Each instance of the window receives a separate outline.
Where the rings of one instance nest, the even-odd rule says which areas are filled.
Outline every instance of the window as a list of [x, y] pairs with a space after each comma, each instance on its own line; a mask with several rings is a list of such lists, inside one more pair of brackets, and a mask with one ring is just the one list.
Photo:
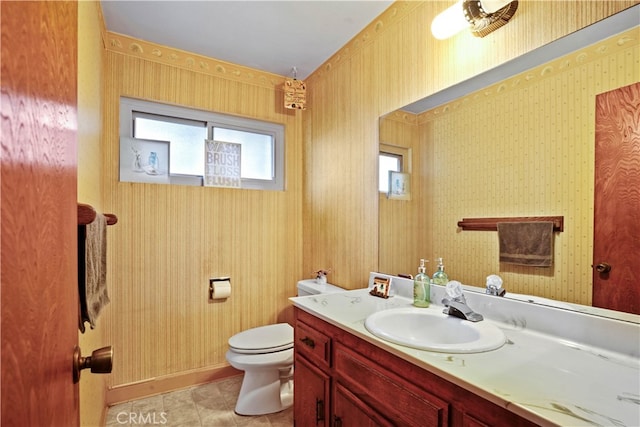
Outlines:
[[389, 189], [389, 172], [391, 171], [402, 172], [402, 157], [399, 155], [381, 152], [379, 155], [379, 168], [380, 172], [379, 177], [379, 191], [382, 192], [387, 193]]
[[120, 103], [120, 136], [151, 140], [170, 141], [170, 158], [169, 171], [171, 184], [202, 185], [205, 165], [205, 139], [241, 144], [241, 168], [242, 188], [269, 190], [284, 190], [284, 126], [279, 124], [151, 102], [122, 97]]
[[204, 141], [207, 137], [207, 131], [206, 122], [200, 122], [133, 111], [133, 137], [141, 139], [162, 140], [167, 140], [171, 142], [169, 151], [171, 160], [170, 167], [170, 174], [195, 175], [204, 176]]
[[242, 179], [272, 180], [273, 175], [273, 137], [270, 135], [253, 132], [213, 126], [213, 140], [220, 141], [238, 143], [242, 145], [241, 168]]
[[389, 171], [411, 173], [410, 156], [411, 150], [407, 148], [385, 144], [380, 144], [379, 161], [379, 192], [384, 193], [388, 193], [389, 189]]

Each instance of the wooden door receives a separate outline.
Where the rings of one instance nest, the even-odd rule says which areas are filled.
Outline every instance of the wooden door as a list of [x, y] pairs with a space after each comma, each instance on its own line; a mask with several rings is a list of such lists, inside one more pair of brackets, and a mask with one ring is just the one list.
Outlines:
[[594, 214], [593, 305], [599, 307], [632, 313], [640, 314], [640, 82], [602, 94], [596, 96], [595, 197]]
[[0, 175], [1, 183], [1, 421], [1, 426], [79, 426], [78, 387], [73, 381], [72, 369], [73, 351], [78, 339], [77, 244], [77, 189], [76, 130], [77, 124], [77, 4], [73, 2], [39, 2], [1, 1], [1, 122], [2, 146]]

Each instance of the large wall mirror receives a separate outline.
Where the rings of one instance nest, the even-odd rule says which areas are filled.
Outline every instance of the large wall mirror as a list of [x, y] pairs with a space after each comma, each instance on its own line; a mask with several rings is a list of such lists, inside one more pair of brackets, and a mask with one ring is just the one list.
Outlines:
[[[430, 260], [428, 271], [432, 274], [436, 266], [435, 259], [441, 257], [451, 278], [483, 290], [487, 275], [496, 274], [502, 277], [509, 297], [529, 296], [534, 301], [637, 321], [640, 317], [592, 307], [594, 215], [595, 104], [597, 95], [640, 81], [640, 4], [626, 10], [469, 80], [381, 117], [379, 134], [381, 147], [399, 147], [411, 153], [411, 199], [399, 201], [380, 192], [379, 271], [391, 274], [416, 274], [420, 257]], [[564, 231], [555, 233], [553, 266], [549, 268], [516, 266], [499, 262], [497, 232], [463, 231], [456, 224], [464, 218], [564, 216]], [[636, 172], [640, 167], [640, 159], [630, 159]], [[638, 288], [630, 298], [639, 298]]]

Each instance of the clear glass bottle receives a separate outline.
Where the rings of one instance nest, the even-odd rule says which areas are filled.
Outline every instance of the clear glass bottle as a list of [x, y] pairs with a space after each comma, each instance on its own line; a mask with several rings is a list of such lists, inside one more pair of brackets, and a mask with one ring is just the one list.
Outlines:
[[432, 283], [445, 286], [448, 281], [449, 281], [448, 276], [444, 271], [443, 259], [441, 258], [437, 258], [438, 262], [437, 269], [434, 273], [432, 277]]
[[421, 259], [420, 264], [418, 268], [418, 273], [414, 279], [413, 300], [413, 305], [417, 307], [428, 307], [430, 303], [430, 277], [426, 274], [425, 259]]

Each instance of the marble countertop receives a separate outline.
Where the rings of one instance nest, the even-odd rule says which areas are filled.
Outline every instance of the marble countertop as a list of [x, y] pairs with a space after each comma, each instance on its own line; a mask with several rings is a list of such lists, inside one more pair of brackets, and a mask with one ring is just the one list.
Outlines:
[[[350, 291], [290, 298], [295, 306], [377, 346], [540, 425], [581, 426], [640, 426], [640, 325], [576, 313], [514, 301], [503, 301], [497, 297], [481, 295], [466, 296], [469, 306], [486, 317], [484, 321], [493, 322], [506, 334], [507, 343], [499, 349], [483, 353], [463, 354], [449, 354], [419, 350], [387, 342], [372, 335], [363, 325], [367, 316], [379, 310], [413, 306], [407, 288], [387, 300], [369, 295], [368, 288]], [[432, 301], [440, 301], [439, 290], [432, 290]], [[443, 306], [433, 303], [427, 310], [442, 310]], [[594, 340], [594, 335], [608, 335]]]

